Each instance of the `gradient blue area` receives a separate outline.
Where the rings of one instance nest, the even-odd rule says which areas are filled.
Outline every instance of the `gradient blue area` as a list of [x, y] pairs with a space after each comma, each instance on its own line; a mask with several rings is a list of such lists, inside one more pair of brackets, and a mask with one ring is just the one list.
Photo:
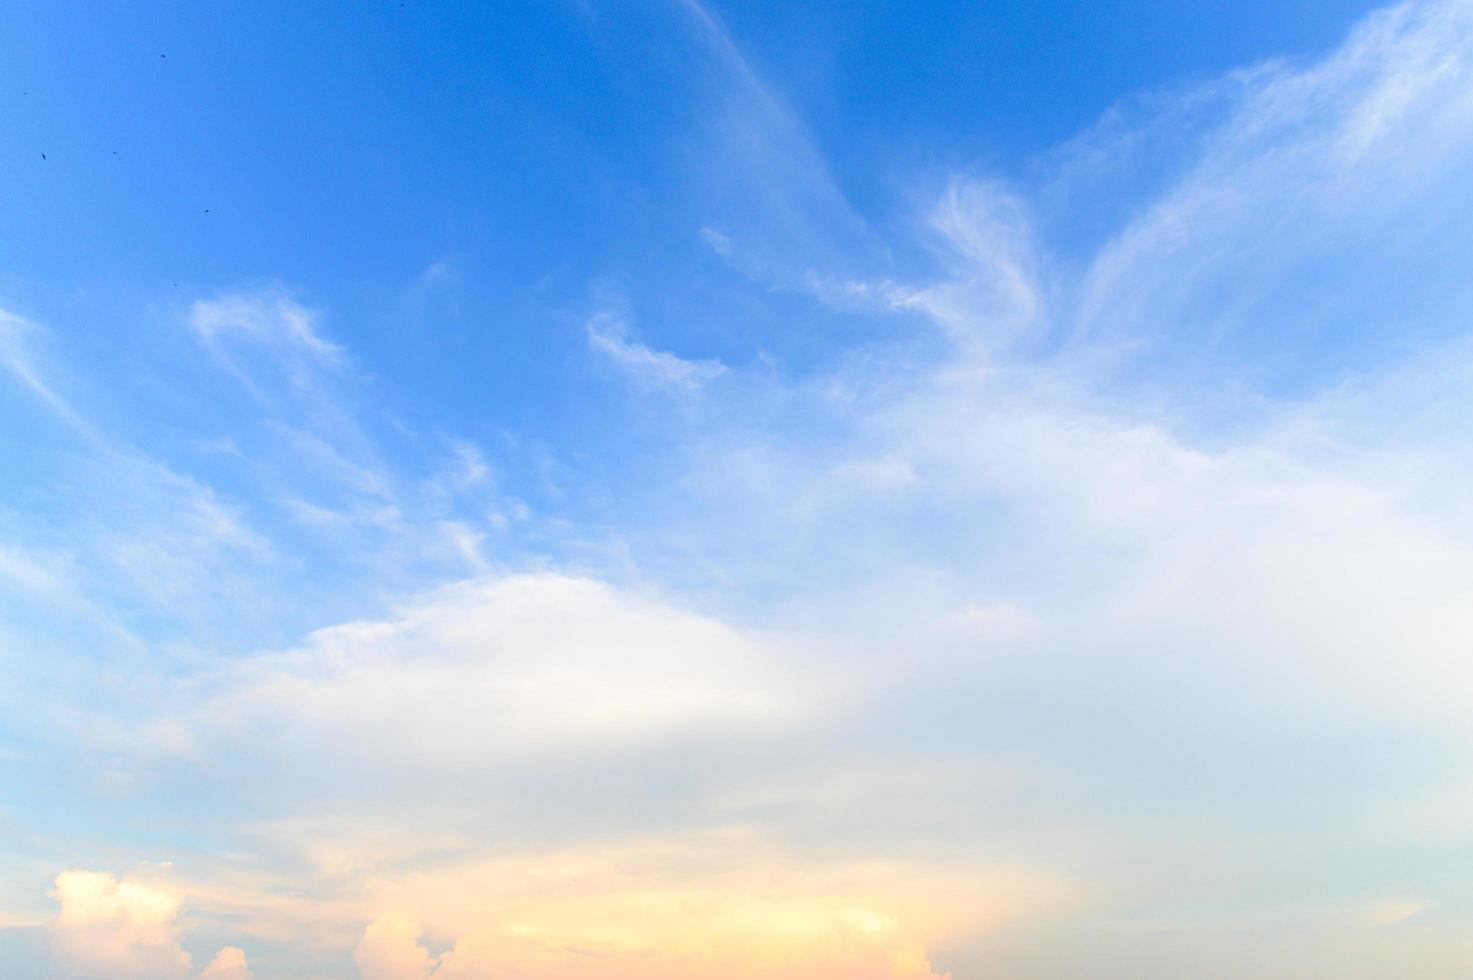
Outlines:
[[[682, 145], [708, 115], [720, 81], [696, 25], [659, 5], [494, 4], [224, 5], [16, 4], [6, 10], [3, 103], [7, 168], [0, 217], [13, 230], [2, 245], [9, 293], [47, 290], [93, 320], [88, 293], [128, 289], [136, 308], [166, 306], [178, 292], [262, 279], [310, 285], [312, 303], [332, 309], [356, 350], [440, 420], [489, 417], [566, 432], [578, 387], [544, 353], [569, 341], [569, 291], [599, 277], [621, 280], [637, 305], [648, 291], [661, 334], [691, 353], [750, 354], [755, 345], [817, 343], [784, 338], [781, 315], [746, 297], [739, 314], [690, 318], [713, 289], [731, 295], [739, 288], [689, 248], [694, 231], [731, 210], [721, 178], [681, 159]], [[1264, 57], [1305, 56], [1331, 47], [1368, 3], [1131, 4], [884, 5], [745, 5], [729, 13], [733, 39], [777, 90], [788, 93], [862, 223], [897, 221], [896, 173], [978, 163], [1005, 174], [1085, 126], [1121, 97], [1162, 86], [1179, 86]], [[454, 317], [436, 308], [407, 308], [402, 292], [425, 267], [448, 258], [458, 276]], [[96, 323], [98, 356], [111, 357], [105, 320]], [[669, 296], [671, 279], [690, 283]]]
[[[747, 363], [766, 352], [798, 372], [859, 339], [890, 337], [889, 327], [862, 313], [836, 314], [786, 292], [760, 288], [701, 247], [696, 234], [707, 225], [775, 240], [774, 266], [827, 263], [859, 278], [928, 270], [933, 260], [880, 242], [905, 220], [927, 178], [961, 166], [1026, 176], [1035, 154], [1079, 131], [1118, 100], [1150, 89], [1184, 87], [1260, 57], [1307, 57], [1336, 43], [1366, 3], [924, 5], [880, 4], [747, 5], [721, 12], [752, 69], [791, 100], [793, 136], [814, 141], [845, 200], [760, 201], [785, 166], [805, 167], [810, 160], [754, 159], [752, 145], [701, 145], [734, 105], [724, 56], [677, 5], [385, 3], [334, 6], [287, 4], [14, 4], [6, 10], [0, 106], [7, 177], [0, 192], [0, 285], [13, 306], [45, 309], [67, 359], [111, 389], [99, 406], [148, 442], [183, 437], [178, 419], [227, 425], [243, 408], [211, 382], [197, 393], [160, 381], [159, 364], [198, 358], [166, 324], [191, 296], [244, 283], [287, 284], [306, 305], [330, 311], [327, 329], [374, 375], [373, 400], [411, 425], [480, 437], [509, 432], [581, 453], [617, 480], [625, 456], [659, 454], [625, 426], [616, 395], [584, 356], [583, 319], [615, 295], [644, 334], [684, 355]], [[1098, 202], [1062, 214], [1056, 246], [1087, 230]], [[421, 280], [439, 262], [444, 282]]]

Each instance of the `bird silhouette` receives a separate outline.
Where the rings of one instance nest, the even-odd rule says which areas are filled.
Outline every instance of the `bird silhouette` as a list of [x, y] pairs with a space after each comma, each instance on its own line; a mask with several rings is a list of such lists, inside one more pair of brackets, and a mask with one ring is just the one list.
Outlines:
[[45, 153], [44, 152], [40, 154], [43, 160], [47, 159], [47, 157]]

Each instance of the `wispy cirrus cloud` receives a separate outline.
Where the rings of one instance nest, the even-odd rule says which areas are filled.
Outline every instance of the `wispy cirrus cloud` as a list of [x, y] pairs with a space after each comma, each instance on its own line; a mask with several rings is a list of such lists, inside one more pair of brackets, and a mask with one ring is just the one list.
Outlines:
[[0, 363], [8, 372], [13, 380], [44, 404], [49, 410], [74, 428], [85, 431], [85, 427], [74, 409], [47, 378], [37, 363], [34, 352], [30, 348], [39, 330], [36, 324], [14, 313], [0, 309]]
[[726, 366], [715, 360], [687, 360], [665, 351], [655, 350], [629, 337], [628, 329], [622, 321], [609, 314], [598, 314], [588, 321], [587, 331], [590, 348], [610, 361], [638, 382], [680, 390], [694, 390], [726, 373]]
[[303, 306], [277, 288], [264, 292], [227, 294], [216, 298], [196, 300], [190, 309], [189, 323], [204, 341], [213, 347], [241, 341], [283, 351], [300, 351], [325, 363], [333, 363], [343, 354], [343, 347], [323, 339], [317, 326], [318, 313]]

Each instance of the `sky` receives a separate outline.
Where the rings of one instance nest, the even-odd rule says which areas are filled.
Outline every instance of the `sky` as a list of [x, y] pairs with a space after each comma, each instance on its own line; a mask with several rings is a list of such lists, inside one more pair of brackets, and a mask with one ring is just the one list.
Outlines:
[[0, 915], [0, 974], [15, 980], [1128, 980], [1443, 979], [1473, 973], [1473, 273], [1473, 2], [1034, 0], [1009, 4], [547, 0], [536, 3], [19, 3], [0, 7]]

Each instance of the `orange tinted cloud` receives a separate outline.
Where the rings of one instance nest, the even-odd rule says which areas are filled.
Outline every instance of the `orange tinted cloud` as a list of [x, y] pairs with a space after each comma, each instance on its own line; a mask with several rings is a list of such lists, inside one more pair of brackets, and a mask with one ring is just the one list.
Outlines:
[[946, 875], [887, 864], [798, 866], [779, 859], [741, 860], [736, 849], [708, 844], [700, 846], [663, 844], [505, 859], [376, 882], [382, 914], [366, 928], [355, 953], [364, 980], [551, 978], [587, 980], [735, 980], [757, 976], [782, 980], [938, 980], [950, 976], [931, 961], [928, 947], [939, 939], [984, 932], [1057, 903], [1065, 894], [1057, 883], [1034, 877]]
[[[109, 873], [72, 868], [56, 877], [52, 894], [61, 908], [49, 928], [52, 950], [61, 969], [72, 975], [163, 980], [188, 977], [192, 966], [191, 956], [179, 945], [177, 922], [180, 904], [177, 894], [162, 885], [117, 878]], [[251, 980], [244, 952], [228, 946], [220, 951], [200, 976], [200, 980]]]

